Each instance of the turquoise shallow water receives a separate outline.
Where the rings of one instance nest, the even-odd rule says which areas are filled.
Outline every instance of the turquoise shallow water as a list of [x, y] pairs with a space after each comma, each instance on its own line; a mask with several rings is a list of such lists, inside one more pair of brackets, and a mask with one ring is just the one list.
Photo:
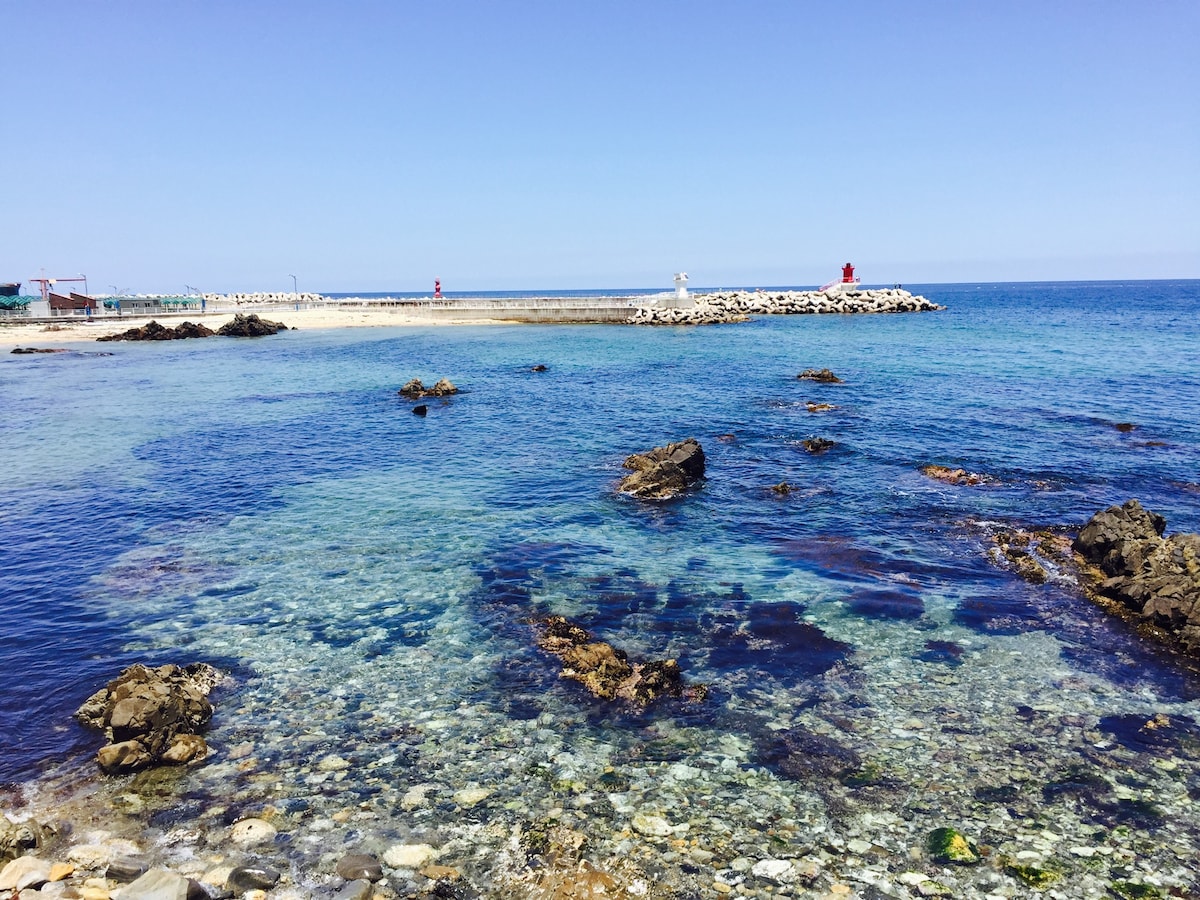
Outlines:
[[[704, 890], [716, 879], [752, 892], [823, 890], [836, 880], [899, 890], [928, 829], [953, 823], [1007, 856], [1063, 869], [1065, 896], [1101, 896], [1112, 881], [1156, 879], [1168, 888], [1195, 880], [1200, 760], [1191, 737], [1160, 746], [1128, 745], [1127, 723], [1162, 712], [1186, 726], [1197, 714], [1197, 684], [1179, 664], [1103, 618], [1063, 582], [1031, 587], [987, 558], [997, 523], [1076, 526], [1101, 507], [1133, 497], [1166, 516], [1171, 531], [1200, 531], [1200, 281], [928, 286], [918, 290], [948, 309], [919, 315], [778, 317], [714, 328], [506, 326], [293, 332], [262, 340], [80, 345], [74, 353], [0, 359], [0, 436], [6, 464], [0, 519], [1, 608], [6, 626], [0, 669], [21, 674], [0, 699], [0, 779], [62, 796], [88, 784], [96, 739], [68, 719], [81, 700], [132, 661], [213, 661], [231, 674], [218, 694], [210, 761], [183, 773], [106, 782], [104, 803], [150, 834], [270, 809], [285, 837], [271, 850], [277, 863], [317, 873], [341, 847], [429, 842], [482, 890], [511, 895], [530, 874], [512, 859], [512, 834], [545, 822], [589, 834], [588, 859], [653, 892]], [[566, 614], [635, 656], [678, 657], [688, 678], [712, 686], [707, 703], [629, 712], [590, 701], [533, 644], [533, 617]], [[692, 435], [705, 446], [709, 475], [700, 489], [676, 502], [647, 506], [612, 493], [626, 454]], [[807, 734], [858, 754], [857, 781], [787, 763]], [[415, 417], [395, 388], [444, 375], [463, 392]], [[1024, 883], [995, 863], [957, 875], [962, 891], [1024, 891]], [[995, 478], [977, 489], [940, 485], [918, 471], [927, 462], [963, 467]], [[753, 875], [764, 858], [819, 869], [811, 882]], [[831, 367], [846, 383], [826, 386], [795, 379], [804, 367]], [[814, 457], [800, 443], [818, 435], [836, 444]], [[783, 479], [795, 489], [784, 498], [769, 489]], [[810, 414], [807, 401], [837, 406]]]

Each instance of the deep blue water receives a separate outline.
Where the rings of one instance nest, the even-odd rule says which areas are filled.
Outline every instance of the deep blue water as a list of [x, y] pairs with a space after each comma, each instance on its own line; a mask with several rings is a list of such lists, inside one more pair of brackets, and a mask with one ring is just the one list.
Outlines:
[[[493, 654], [519, 640], [505, 609], [568, 613], [646, 653], [678, 652], [697, 676], [736, 694], [746, 655], [722, 623], [798, 601], [853, 653], [861, 622], [921, 622], [925, 640], [952, 634], [1050, 633], [1080, 670], [1180, 701], [1195, 691], [1171, 658], [1146, 650], [1060, 589], [1033, 589], [986, 561], [986, 521], [1078, 526], [1099, 508], [1133, 497], [1166, 516], [1171, 531], [1200, 531], [1200, 281], [905, 286], [949, 307], [927, 315], [765, 317], [742, 325], [681, 329], [604, 326], [489, 326], [293, 332], [251, 342], [220, 340], [141, 344], [78, 345], [73, 353], [0, 359], [0, 439], [6, 471], [0, 490], [0, 672], [0, 781], [27, 779], [57, 763], [86, 758], [97, 742], [68, 718], [79, 702], [132, 660], [188, 662], [193, 654], [264, 677], [292, 653], [346, 651], [386, 659], [444, 627]], [[702, 441], [710, 467], [703, 488], [676, 502], [646, 507], [611, 492], [626, 454], [690, 436]], [[440, 658], [447, 689], [492, 692], [514, 716], [537, 710], [541, 683], [462, 669], [453, 653]], [[463, 392], [417, 418], [395, 389], [412, 377], [450, 377]], [[996, 484], [972, 489], [932, 483], [917, 470], [936, 462], [994, 476]], [[783, 686], [809, 675], [799, 660], [782, 653], [754, 663]], [[1107, 640], [1119, 641], [1138, 671], [1117, 671], [1100, 659]], [[808, 367], [831, 367], [846, 383], [826, 386], [795, 379]], [[828, 453], [812, 457], [799, 442], [815, 435], [837, 442]], [[783, 479], [797, 489], [784, 499], [768, 489]], [[805, 401], [834, 403], [830, 412], [809, 414]]]

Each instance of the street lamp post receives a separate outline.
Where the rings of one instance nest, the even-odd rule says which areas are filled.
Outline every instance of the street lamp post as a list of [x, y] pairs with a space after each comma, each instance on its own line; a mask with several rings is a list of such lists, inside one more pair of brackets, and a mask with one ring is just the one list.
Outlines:
[[297, 295], [298, 299], [297, 279], [297, 275], [292, 274], [288, 277], [291, 277], [293, 281], [293, 293]]

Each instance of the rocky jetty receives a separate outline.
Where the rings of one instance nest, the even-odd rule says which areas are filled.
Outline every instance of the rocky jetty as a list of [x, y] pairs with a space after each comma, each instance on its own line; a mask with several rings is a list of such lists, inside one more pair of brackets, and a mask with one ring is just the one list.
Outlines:
[[9, 351], [13, 354], [17, 354], [21, 355], [28, 354], [44, 354], [65, 353], [69, 351], [64, 348], [27, 348], [17, 347]]
[[261, 319], [257, 314], [244, 315], [239, 313], [235, 315], [233, 320], [220, 327], [216, 333], [222, 336], [247, 337], [265, 336], [288, 330], [287, 324]]
[[626, 653], [606, 642], [596, 641], [588, 631], [561, 616], [551, 616], [542, 623], [537, 643], [540, 648], [558, 657], [562, 664], [562, 677], [580, 682], [596, 697], [606, 700], [623, 700], [636, 705], [644, 706], [663, 696], [678, 698], [703, 699], [708, 689], [701, 685], [686, 686], [677, 661], [673, 659], [641, 662], [630, 662]]
[[104, 731], [110, 742], [98, 751], [97, 760], [102, 769], [111, 773], [127, 772], [158, 764], [180, 764], [204, 758], [209, 748], [200, 733], [210, 722], [214, 710], [206, 697], [222, 677], [216, 669], [203, 662], [186, 666], [166, 665], [155, 668], [135, 665], [123, 670], [119, 676], [86, 700], [74, 715], [84, 725]]
[[624, 467], [634, 471], [619, 482], [617, 491], [643, 499], [670, 499], [684, 492], [705, 475], [705, 457], [701, 446], [693, 437], [682, 441], [655, 448], [645, 453], [631, 455], [623, 463]]
[[844, 291], [839, 289], [825, 292], [818, 291], [756, 292], [737, 291], [695, 295], [693, 305], [689, 307], [640, 307], [629, 320], [633, 324], [657, 325], [708, 324], [745, 321], [751, 315], [850, 314], [918, 312], [940, 310], [944, 307], [902, 289]]
[[442, 378], [429, 388], [425, 387], [420, 379], [413, 378], [398, 390], [399, 395], [409, 399], [419, 399], [427, 397], [441, 397], [454, 395], [458, 393], [458, 388], [446, 378]]
[[203, 325], [186, 321], [174, 327], [167, 327], [155, 321], [150, 321], [147, 325], [116, 334], [98, 337], [97, 341], [103, 342], [110, 341], [159, 341], [209, 337], [216, 333]]
[[1160, 629], [1164, 638], [1192, 656], [1200, 656], [1200, 534], [1182, 534], [1164, 536], [1166, 521], [1161, 515], [1144, 509], [1138, 500], [1132, 499], [1120, 506], [1112, 506], [1095, 514], [1083, 528], [1072, 546], [1085, 564], [1085, 586], [1093, 595], [1113, 601], [1139, 616], [1144, 622]]

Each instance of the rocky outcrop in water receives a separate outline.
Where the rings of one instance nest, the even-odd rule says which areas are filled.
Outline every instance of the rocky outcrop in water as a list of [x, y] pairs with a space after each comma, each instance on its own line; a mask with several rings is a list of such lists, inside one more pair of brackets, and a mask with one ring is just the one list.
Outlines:
[[969, 472], [961, 468], [953, 468], [936, 464], [932, 464], [921, 467], [921, 473], [930, 478], [944, 483], [971, 486], [989, 483], [994, 480], [985, 474]]
[[562, 664], [562, 676], [580, 682], [596, 697], [606, 700], [623, 700], [642, 707], [663, 696], [676, 698], [703, 699], [707, 689], [700, 685], [687, 686], [677, 661], [673, 659], [630, 663], [626, 653], [608, 643], [594, 640], [588, 631], [561, 616], [552, 616], [542, 623], [542, 630], [537, 641], [540, 648], [559, 657]]
[[28, 354], [45, 354], [66, 353], [69, 351], [64, 348], [27, 348], [17, 347], [9, 351], [13, 354], [17, 354], [21, 355]]
[[74, 715], [84, 725], [104, 731], [111, 742], [97, 752], [97, 760], [102, 769], [111, 773], [127, 772], [157, 764], [180, 764], [204, 758], [209, 750], [200, 732], [208, 726], [213, 712], [207, 696], [222, 677], [216, 669], [203, 662], [184, 667], [166, 665], [155, 668], [137, 665], [125, 669], [117, 678], [87, 699]]
[[1180, 534], [1165, 536], [1166, 520], [1161, 515], [1144, 509], [1135, 498], [1120, 506], [1112, 506], [1095, 514], [1080, 532], [1073, 545], [1075, 551], [1090, 568], [1086, 585], [1095, 595], [1115, 601], [1139, 615], [1146, 622], [1161, 629], [1189, 655], [1200, 656], [1200, 534]]
[[843, 383], [843, 379], [839, 377], [828, 368], [816, 369], [808, 368], [797, 375], [797, 380], [809, 380], [824, 383]]
[[398, 390], [398, 394], [409, 399], [418, 399], [428, 397], [439, 397], [450, 396], [458, 393], [458, 388], [446, 378], [442, 378], [429, 388], [425, 387], [420, 379], [413, 378]]
[[629, 320], [633, 324], [659, 325], [706, 324], [744, 321], [751, 315], [846, 314], [894, 313], [942, 310], [944, 307], [902, 289], [843, 291], [839, 289], [826, 292], [814, 291], [771, 292], [767, 291], [737, 291], [695, 295], [691, 307], [668, 307], [650, 306], [640, 307]]
[[655, 448], [645, 453], [631, 455], [623, 463], [625, 468], [633, 470], [632, 474], [623, 478], [618, 486], [618, 491], [643, 499], [670, 499], [685, 491], [705, 475], [705, 458], [701, 445], [692, 437], [683, 441]]
[[156, 321], [151, 321], [147, 325], [116, 334], [98, 337], [97, 341], [103, 342], [110, 341], [158, 341], [208, 337], [214, 335], [215, 332], [203, 325], [186, 321], [174, 327], [169, 327], [162, 325]]
[[234, 319], [219, 328], [216, 333], [222, 336], [247, 337], [254, 337], [270, 335], [289, 330], [287, 324], [261, 319], [257, 314], [244, 315], [239, 313], [235, 315]]

